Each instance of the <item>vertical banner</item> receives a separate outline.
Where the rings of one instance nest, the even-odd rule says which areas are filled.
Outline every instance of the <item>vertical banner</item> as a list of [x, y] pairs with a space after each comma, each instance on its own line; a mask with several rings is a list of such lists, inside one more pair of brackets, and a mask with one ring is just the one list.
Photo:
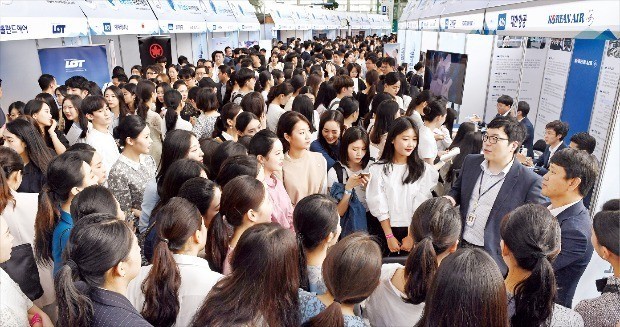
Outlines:
[[588, 131], [597, 141], [597, 145], [593, 154], [600, 160], [604, 159], [602, 157], [604, 148], [614, 111], [617, 91], [620, 81], [620, 40], [608, 41], [604, 50], [598, 84], [598, 88], [596, 92], [592, 114]]
[[524, 57], [518, 96], [518, 101], [525, 101], [529, 104], [530, 108], [529, 116], [531, 121], [535, 122], [537, 114], [543, 79], [543, 74], [549, 46], [549, 39], [541, 37], [529, 37], [526, 41], [526, 48]]
[[520, 37], [503, 36], [498, 36], [494, 42], [494, 46], [491, 67], [484, 121], [489, 122], [497, 115], [497, 99], [502, 95], [507, 95], [516, 98], [519, 86], [520, 73], [523, 56], [523, 39]]
[[421, 44], [422, 32], [418, 31], [408, 30], [406, 32], [406, 38], [407, 40], [405, 50], [406, 54], [405, 59], [408, 64], [408, 71], [412, 71], [415, 64], [419, 62], [419, 56]]
[[601, 61], [605, 44], [605, 40], [590, 39], [576, 39], [566, 88], [566, 94], [560, 120], [568, 123], [570, 127], [566, 139], [570, 139], [573, 134], [580, 132], [584, 132], [588, 130], [600, 69]]
[[70, 77], [78, 75], [82, 76], [89, 80], [97, 83], [100, 87], [111, 81], [109, 72], [107, 54], [105, 45], [94, 45], [92, 46], [68, 47], [39, 49], [38, 52], [42, 73], [53, 75], [59, 83], [64, 83], [64, 81]]
[[534, 140], [543, 139], [546, 124], [554, 120], [560, 119], [570, 64], [573, 48], [573, 39], [551, 38], [544, 73], [543, 83], [541, 88], [541, 92], [535, 126]]
[[144, 67], [155, 64], [157, 57], [164, 56], [168, 59], [166, 65], [172, 64], [171, 40], [169, 36], [151, 36], [149, 37], [139, 37], [138, 39], [141, 64]]
[[210, 59], [207, 47], [207, 33], [192, 33], [192, 45], [193, 57], [195, 60], [202, 59]]
[[401, 63], [399, 51], [400, 51], [400, 44], [398, 43], [385, 43], [383, 49], [385, 58], [386, 57], [391, 57], [395, 59], [398, 66]]

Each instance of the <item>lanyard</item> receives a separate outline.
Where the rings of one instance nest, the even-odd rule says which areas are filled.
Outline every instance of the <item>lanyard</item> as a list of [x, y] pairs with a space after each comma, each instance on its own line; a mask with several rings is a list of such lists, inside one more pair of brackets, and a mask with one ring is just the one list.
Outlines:
[[483, 171], [480, 180], [478, 196], [474, 204], [474, 208], [473, 211], [475, 212], [478, 206], [480, 199], [489, 191], [505, 179], [505, 174], [504, 176], [489, 187], [483, 192], [482, 192], [482, 188], [484, 173]]

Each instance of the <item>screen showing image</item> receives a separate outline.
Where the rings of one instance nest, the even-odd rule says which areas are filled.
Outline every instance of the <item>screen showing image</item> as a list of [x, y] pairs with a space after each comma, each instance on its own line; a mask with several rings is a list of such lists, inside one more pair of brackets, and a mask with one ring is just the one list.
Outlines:
[[462, 100], [464, 85], [465, 74], [467, 65], [467, 55], [440, 51], [428, 50], [426, 53], [425, 66], [424, 89], [429, 89], [432, 95], [445, 97], [450, 102], [458, 104], [462, 104]]

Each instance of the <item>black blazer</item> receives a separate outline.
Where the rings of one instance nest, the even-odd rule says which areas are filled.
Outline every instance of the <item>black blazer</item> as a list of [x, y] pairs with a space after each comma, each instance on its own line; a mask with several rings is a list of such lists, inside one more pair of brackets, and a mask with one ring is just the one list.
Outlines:
[[527, 150], [527, 156], [531, 158], [535, 157], [534, 156], [533, 145], [534, 133], [534, 129], [533, 125], [530, 120], [526, 117], [519, 123], [526, 129], [526, 137], [523, 143], [523, 145]]
[[223, 83], [219, 82], [216, 84], [217, 98], [219, 105], [219, 107], [223, 106], [224, 102], [224, 96], [226, 93], [226, 87], [224, 87], [224, 92], [222, 92], [222, 87], [225, 86]]
[[[542, 178], [515, 160], [506, 176], [487, 220], [484, 235], [484, 248], [495, 260], [504, 276], [508, 270], [502, 258], [500, 246], [500, 224], [503, 217], [512, 210], [526, 203], [543, 203], [547, 200], [541, 195]], [[474, 187], [482, 171], [480, 165], [484, 160], [484, 156], [479, 154], [470, 154], [464, 159], [459, 176], [448, 193], [460, 207], [460, 211], [464, 230], [466, 217], [468, 212], [470, 200], [472, 196]]]
[[[540, 176], [544, 175], [548, 172], [549, 166], [550, 155], [551, 155], [550, 151], [550, 147], [548, 144], [545, 150], [541, 156], [535, 162], [535, 166], [537, 166], [535, 170]], [[566, 148], [568, 147], [563, 143], [565, 142], [561, 142], [558, 149], [557, 148], [556, 152]]]
[[147, 322], [133, 306], [127, 298], [121, 294], [115, 292], [93, 287], [90, 292], [90, 298], [92, 302], [94, 314], [91, 323], [91, 327], [142, 327], [153, 326]]
[[558, 289], [557, 303], [566, 307], [571, 308], [573, 299], [577, 285], [587, 266], [593, 254], [593, 246], [591, 242], [591, 236], [592, 224], [589, 212], [584, 205], [582, 200], [561, 212], [557, 217], [559, 223], [561, 228], [561, 250], [557, 257], [553, 263]]

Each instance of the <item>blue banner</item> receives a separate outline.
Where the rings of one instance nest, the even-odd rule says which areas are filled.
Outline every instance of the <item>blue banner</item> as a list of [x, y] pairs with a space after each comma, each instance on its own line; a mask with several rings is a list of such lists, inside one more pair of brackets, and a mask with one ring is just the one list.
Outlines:
[[108, 68], [107, 54], [105, 46], [101, 45], [95, 46], [68, 47], [39, 49], [38, 52], [42, 73], [53, 75], [59, 84], [63, 84], [70, 77], [79, 75], [84, 77], [90, 81], [94, 81], [101, 87], [106, 83], [110, 82], [110, 76]]
[[562, 113], [560, 120], [569, 124], [570, 128], [569, 132], [565, 140], [568, 141], [572, 135], [581, 132], [587, 132], [592, 112], [604, 47], [605, 47], [605, 40], [589, 39], [576, 39], [574, 45], [574, 49], [570, 67]]

